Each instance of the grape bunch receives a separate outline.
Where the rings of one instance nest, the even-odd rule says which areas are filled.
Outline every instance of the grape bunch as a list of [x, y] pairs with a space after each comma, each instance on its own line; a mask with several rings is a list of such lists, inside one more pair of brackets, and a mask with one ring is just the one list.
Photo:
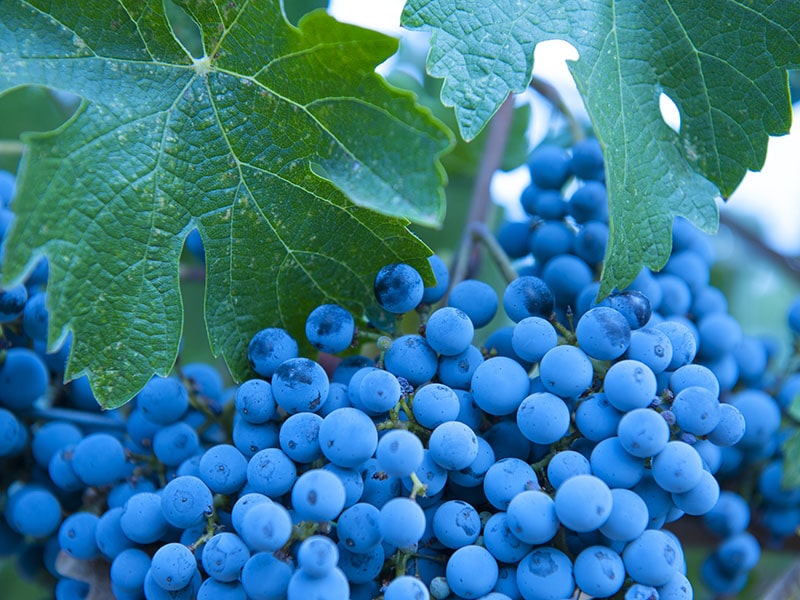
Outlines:
[[[766, 371], [773, 349], [762, 340], [743, 335], [720, 291], [708, 284], [712, 254], [706, 238], [684, 222], [676, 221], [672, 257], [661, 274], [643, 270], [630, 287], [597, 302], [597, 278], [609, 232], [601, 151], [593, 139], [567, 150], [543, 145], [530, 156], [532, 183], [521, 195], [529, 220], [504, 225], [497, 235], [508, 256], [519, 260], [519, 274], [501, 294], [476, 278], [450, 284], [447, 266], [437, 255], [429, 259], [437, 283], [427, 288], [417, 270], [403, 263], [387, 265], [375, 276], [376, 305], [397, 319], [359, 320], [337, 304], [323, 304], [308, 314], [304, 334], [315, 355], [302, 357], [297, 339], [280, 327], [262, 329], [251, 339], [247, 353], [255, 377], [231, 388], [210, 364], [180, 364], [171, 377], [154, 377], [126, 407], [100, 414], [85, 378], [61, 385], [69, 341], [55, 354], [46, 354], [45, 261], [21, 287], [0, 293], [4, 343], [0, 380], [0, 452], [4, 518], [0, 519], [0, 555], [16, 557], [20, 573], [52, 580], [58, 600], [85, 598], [90, 592], [121, 599], [280, 600], [403, 600], [410, 599], [561, 600], [581, 595], [638, 600], [692, 599], [681, 542], [667, 527], [685, 516], [700, 516], [724, 540], [703, 566], [703, 578], [719, 592], [736, 593], [759, 557], [759, 545], [748, 531], [752, 499], [719, 486], [746, 466], [762, 469], [758, 485], [759, 512], [778, 534], [797, 526], [800, 492], [782, 488], [779, 426], [800, 381], [792, 375], [777, 382]], [[0, 177], [0, 222], [9, 223], [11, 187]], [[482, 334], [501, 309], [511, 324]], [[87, 566], [93, 577], [73, 578], [75, 564]]]

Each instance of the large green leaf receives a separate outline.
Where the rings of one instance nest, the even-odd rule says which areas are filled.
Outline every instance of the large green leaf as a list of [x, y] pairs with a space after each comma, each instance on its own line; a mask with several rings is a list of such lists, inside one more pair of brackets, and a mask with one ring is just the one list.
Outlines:
[[[601, 292], [629, 283], [644, 265], [660, 269], [668, 258], [673, 217], [681, 214], [706, 231], [716, 230], [718, 189], [727, 197], [738, 185], [748, 169], [760, 169], [765, 158], [768, 135], [787, 133], [791, 119], [786, 69], [800, 66], [800, 3], [795, 0], [755, 0], [750, 2], [719, 0], [408, 0], [401, 20], [406, 27], [431, 29], [434, 33], [427, 66], [430, 74], [446, 78], [442, 92], [443, 103], [455, 106], [462, 134], [468, 139], [475, 136], [509, 93], [525, 90], [531, 77], [534, 45], [543, 40], [562, 39], [572, 43], [581, 57], [570, 66], [605, 152], [611, 214], [611, 234]], [[663, 92], [676, 103], [682, 116], [679, 135], [662, 121], [658, 100]]]
[[426, 247], [407, 230], [405, 218], [431, 225], [443, 219], [443, 172], [437, 157], [451, 145], [450, 133], [415, 104], [410, 94], [388, 88], [373, 69], [396, 49], [395, 39], [337, 22], [322, 11], [305, 15], [297, 29], [284, 20], [279, 0], [193, 1], [182, 4], [199, 26], [206, 55], [194, 60], [174, 36], [160, 0], [86, 0], [62, 2], [4, 1], [0, 17], [0, 92], [32, 83], [73, 92], [85, 99], [76, 115], [55, 133], [29, 136], [15, 208], [19, 214], [6, 248], [5, 276], [17, 280], [41, 253], [50, 259], [49, 301], [51, 346], [70, 329], [75, 335], [66, 377], [87, 373], [103, 406], [116, 406], [128, 400], [154, 373], [167, 374], [176, 359], [182, 327], [182, 307], [179, 289], [179, 257], [185, 237], [193, 227], [201, 232], [207, 256], [206, 323], [213, 353], [222, 354], [236, 379], [249, 374], [245, 348], [251, 335], [265, 326], [285, 326], [302, 340], [302, 322], [315, 304], [329, 299], [355, 310], [370, 300], [372, 279], [380, 265], [402, 259], [418, 266], [429, 277]]

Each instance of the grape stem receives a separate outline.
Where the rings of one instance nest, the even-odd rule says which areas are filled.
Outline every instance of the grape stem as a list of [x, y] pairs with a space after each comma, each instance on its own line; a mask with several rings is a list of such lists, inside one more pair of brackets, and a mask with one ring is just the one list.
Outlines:
[[26, 146], [22, 142], [10, 140], [0, 141], [0, 155], [7, 155], [18, 156], [22, 154]]
[[20, 416], [51, 421], [64, 421], [87, 427], [100, 429], [105, 431], [109, 430], [116, 431], [126, 431], [126, 426], [124, 422], [116, 419], [99, 414], [94, 414], [72, 409], [52, 407], [45, 408], [35, 408], [22, 412]]
[[555, 86], [546, 81], [534, 76], [529, 83], [530, 87], [553, 106], [552, 107], [562, 115], [567, 122], [574, 142], [580, 141], [585, 138], [585, 133], [584, 128], [569, 108]]
[[487, 224], [492, 202], [490, 188], [491, 178], [501, 164], [509, 134], [514, 111], [514, 97], [510, 94], [492, 118], [489, 127], [486, 142], [471, 196], [470, 207], [459, 247], [451, 273], [450, 287], [441, 304], [446, 305], [450, 289], [460, 282], [474, 275], [478, 268], [480, 256], [474, 235], [473, 226], [477, 223]]

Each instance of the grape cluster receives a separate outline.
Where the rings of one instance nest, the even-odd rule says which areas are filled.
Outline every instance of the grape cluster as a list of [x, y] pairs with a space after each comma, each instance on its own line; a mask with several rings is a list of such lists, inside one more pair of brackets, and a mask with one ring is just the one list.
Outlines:
[[[661, 274], [643, 270], [630, 287], [597, 303], [597, 277], [609, 233], [601, 151], [593, 139], [566, 150], [545, 144], [530, 159], [532, 182], [520, 199], [530, 219], [502, 226], [497, 237], [521, 273], [499, 296], [492, 287], [473, 278], [450, 286], [448, 269], [438, 255], [429, 259], [437, 284], [427, 288], [418, 272], [406, 264], [387, 265], [375, 276], [374, 295], [382, 310], [397, 317], [397, 327], [384, 330], [330, 303], [308, 314], [304, 337], [321, 354], [301, 357], [298, 341], [282, 328], [263, 328], [249, 342], [248, 358], [256, 376], [230, 389], [209, 364], [185, 364], [171, 378], [156, 377], [124, 408], [100, 414], [85, 378], [60, 386], [70, 341], [54, 354], [46, 354], [45, 261], [22, 286], [0, 293], [5, 348], [0, 375], [0, 454], [5, 502], [0, 527], [0, 555], [15, 555], [22, 573], [50, 572], [58, 599], [85, 598], [90, 585], [63, 575], [78, 560], [110, 580], [110, 591], [119, 599], [384, 600], [482, 598], [486, 600], [561, 600], [577, 594], [638, 600], [692, 599], [681, 543], [665, 526], [687, 515], [700, 517], [724, 540], [702, 568], [707, 583], [723, 594], [739, 591], [759, 556], [759, 545], [749, 532], [751, 499], [719, 487], [727, 476], [768, 463], [758, 482], [759, 515], [778, 534], [791, 532], [800, 522], [800, 491], [781, 486], [780, 418], [800, 389], [797, 375], [777, 381], [766, 373], [773, 349], [762, 340], [743, 335], [720, 291], [708, 284], [713, 257], [706, 239], [682, 220], [675, 223], [672, 257]], [[10, 185], [0, 176], [0, 222], [10, 223]], [[481, 332], [501, 309], [513, 324], [494, 330], [478, 345]], [[404, 313], [417, 314], [419, 329], [402, 330]], [[800, 304], [789, 321], [800, 333]]]

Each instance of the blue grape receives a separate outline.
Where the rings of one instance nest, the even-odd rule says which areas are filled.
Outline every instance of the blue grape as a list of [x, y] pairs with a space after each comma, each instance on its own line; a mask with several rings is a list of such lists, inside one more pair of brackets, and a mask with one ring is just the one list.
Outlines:
[[675, 493], [687, 492], [697, 485], [702, 477], [703, 469], [701, 457], [693, 447], [681, 441], [670, 441], [662, 452], [655, 457], [652, 462], [652, 474], [658, 485], [668, 492]]
[[693, 600], [694, 596], [694, 592], [690, 581], [680, 571], [676, 571], [668, 582], [658, 588], [660, 600]]
[[546, 543], [554, 537], [560, 525], [555, 509], [555, 505], [551, 497], [540, 491], [532, 490], [519, 493], [509, 503], [507, 513], [507, 523], [510, 530], [517, 538], [526, 543], [536, 545]]
[[39, 538], [48, 536], [57, 530], [61, 521], [61, 506], [56, 496], [49, 491], [35, 486], [26, 486], [10, 495], [6, 503], [5, 511], [9, 525], [16, 531], [24, 535]]
[[565, 398], [575, 398], [581, 395], [591, 385], [594, 373], [591, 361], [582, 350], [574, 346], [564, 345], [553, 348], [547, 352], [541, 360], [539, 369], [542, 382], [549, 392]]
[[423, 280], [419, 273], [412, 266], [402, 263], [397, 263], [383, 266], [376, 276], [374, 282], [373, 291], [379, 305], [387, 311], [396, 314], [402, 314], [412, 310], [422, 301], [424, 290]]
[[213, 493], [230, 494], [240, 490], [247, 478], [247, 468], [248, 462], [239, 450], [233, 446], [226, 444], [220, 444], [208, 448], [201, 457], [199, 467], [200, 477]]
[[613, 503], [613, 498], [609, 487], [600, 479], [592, 475], [576, 475], [562, 483], [556, 492], [554, 501], [556, 513], [562, 524], [576, 532], [586, 532], [595, 530], [604, 524], [610, 515]]
[[312, 577], [300, 568], [291, 575], [287, 589], [287, 600], [305, 600], [311, 598], [318, 600], [338, 600], [344, 598], [349, 598], [350, 594], [349, 584], [345, 575], [339, 568], [334, 568], [322, 577]]
[[247, 595], [243, 587], [239, 581], [229, 582], [221, 582], [212, 578], [204, 580], [198, 591], [197, 596], [197, 600], [247, 600]]
[[401, 497], [391, 499], [380, 508], [379, 526], [384, 541], [399, 548], [407, 548], [412, 546], [420, 540], [425, 532], [426, 520], [423, 510], [415, 501], [408, 498]]
[[527, 317], [518, 322], [514, 328], [512, 336], [512, 346], [514, 350], [522, 359], [534, 363], [539, 362], [549, 350], [557, 346], [558, 340], [557, 332], [550, 322], [540, 317]]
[[498, 243], [509, 258], [514, 259], [524, 257], [528, 252], [526, 238], [530, 230], [530, 221], [504, 221], [497, 229], [496, 236]]
[[214, 510], [214, 501], [208, 486], [196, 477], [187, 476], [175, 478], [166, 485], [161, 493], [161, 507], [165, 518], [172, 526], [184, 529], [200, 524], [204, 519], [212, 514]]
[[0, 369], [0, 403], [11, 410], [21, 410], [31, 407], [36, 400], [46, 392], [49, 377], [45, 366], [42, 360], [34, 351], [21, 347], [13, 347], [6, 351], [5, 360]]
[[574, 575], [576, 583], [583, 592], [596, 597], [607, 597], [611, 596], [621, 589], [625, 579], [625, 569], [622, 558], [612, 549], [602, 546], [591, 546], [581, 551], [574, 561]]
[[72, 465], [76, 475], [87, 485], [94, 486], [100, 486], [109, 485], [122, 478], [126, 473], [127, 465], [125, 453], [123, 446], [115, 437], [104, 433], [95, 433], [85, 437], [76, 445], [73, 454]]
[[152, 492], [139, 492], [130, 497], [123, 507], [123, 512], [120, 519], [120, 525], [125, 535], [133, 541], [140, 544], [146, 544], [154, 542], [160, 538], [168, 530], [168, 524], [162, 512], [162, 497]]
[[612, 365], [606, 373], [604, 383], [604, 392], [609, 402], [616, 408], [622, 411], [628, 411], [637, 408], [644, 408], [650, 405], [654, 398], [657, 390], [657, 382], [654, 374], [648, 366], [638, 361], [632, 360], [622, 360]]
[[441, 383], [452, 388], [469, 388], [475, 369], [485, 360], [479, 349], [473, 345], [469, 345], [464, 352], [451, 356], [440, 356], [438, 367], [438, 377]]
[[330, 463], [323, 465], [323, 470], [327, 471], [335, 475], [343, 485], [345, 492], [345, 502], [344, 506], [348, 507], [358, 502], [363, 494], [364, 486], [364, 482], [361, 476], [360, 471], [356, 468], [346, 468]]
[[355, 323], [351, 314], [343, 308], [334, 304], [323, 304], [314, 309], [306, 319], [305, 328], [305, 334], [311, 344], [321, 351], [334, 354], [345, 350], [352, 344], [355, 331]]
[[340, 543], [351, 552], [358, 553], [366, 552], [380, 544], [382, 537], [379, 522], [380, 510], [371, 504], [361, 502], [353, 505], [341, 512], [337, 524], [337, 532]]
[[[8, 457], [17, 455], [23, 452], [27, 446], [28, 438], [27, 428], [22, 424], [13, 413], [5, 409], [0, 409], [0, 457]], [[36, 436], [34, 438], [33, 449], [35, 458], [40, 466], [45, 466], [49, 464], [49, 460], [60, 448], [54, 446], [52, 453], [49, 447], [37, 450], [37, 446], [41, 448], [44, 444], [40, 436], [38, 445]], [[81, 438], [81, 432], [77, 432], [77, 441]], [[74, 442], [64, 440], [66, 446]], [[57, 440], [58, 445], [62, 440]]]
[[428, 381], [435, 375], [438, 365], [437, 353], [431, 348], [425, 339], [418, 335], [412, 334], [399, 337], [394, 340], [391, 347], [385, 354], [385, 361], [386, 369], [398, 377], [404, 377], [411, 385], [418, 386]]
[[356, 467], [372, 456], [377, 447], [377, 432], [371, 419], [361, 411], [355, 408], [346, 407], [333, 411], [323, 419], [319, 429], [319, 443], [324, 456], [333, 463], [346, 468]]
[[503, 305], [506, 313], [512, 321], [518, 322], [527, 317], [535, 316], [547, 319], [553, 311], [555, 300], [553, 293], [542, 279], [532, 276], [522, 276], [513, 281], [506, 287], [503, 297]]
[[247, 512], [253, 507], [259, 504], [266, 503], [270, 503], [271, 499], [264, 495], [259, 493], [246, 493], [240, 495], [234, 504], [231, 514], [231, 520], [233, 527], [241, 536], [243, 531], [243, 519]]
[[659, 312], [664, 316], [683, 315], [687, 313], [691, 305], [691, 291], [688, 285], [680, 278], [676, 276], [668, 274], [661, 274], [656, 279], [661, 289], [662, 298], [659, 308]]
[[378, 545], [363, 553], [358, 553], [352, 552], [345, 547], [339, 548], [339, 555], [338, 568], [341, 569], [351, 584], [363, 584], [372, 581], [378, 577], [384, 565], [386, 554], [382, 545]]
[[468, 467], [475, 459], [478, 453], [478, 444], [476, 435], [469, 426], [457, 421], [450, 421], [437, 426], [431, 434], [429, 441], [430, 457], [446, 470], [457, 470]]
[[[568, 213], [568, 207], [563, 197], [560, 193], [553, 190], [539, 190], [534, 199], [535, 203], [533, 214], [534, 214], [546, 220], [557, 220], [563, 218]], [[535, 186], [532, 185], [525, 189], [530, 189]]]
[[528, 159], [528, 166], [533, 184], [542, 189], [551, 189], [558, 190], [565, 184], [571, 173], [569, 169], [570, 157], [566, 150], [557, 145], [545, 143], [538, 146], [531, 154]]
[[100, 517], [95, 530], [95, 540], [100, 553], [107, 559], [112, 560], [121, 552], [134, 546], [134, 542], [127, 537], [122, 530], [120, 522], [122, 513], [122, 507], [115, 507], [108, 510]]
[[554, 453], [547, 466], [547, 478], [552, 488], [558, 489], [565, 480], [573, 476], [581, 474], [591, 474], [591, 469], [590, 464], [587, 458], [578, 452], [571, 450], [565, 450]]
[[689, 490], [682, 493], [673, 493], [672, 497], [676, 507], [685, 513], [690, 515], [697, 516], [703, 515], [713, 508], [719, 499], [720, 490], [719, 485], [714, 476], [709, 471], [703, 470], [701, 476], [699, 483]]
[[382, 470], [391, 476], [404, 477], [409, 475], [421, 465], [424, 455], [423, 444], [416, 435], [406, 430], [393, 430], [388, 432], [379, 439], [376, 452], [376, 457]]
[[567, 434], [570, 424], [570, 410], [562, 399], [550, 393], [545, 392], [528, 395], [521, 403], [516, 414], [516, 420], [520, 430], [527, 439], [538, 444], [550, 444], [559, 440]]
[[531, 233], [528, 241], [530, 251], [538, 264], [546, 264], [550, 259], [572, 252], [575, 242], [575, 235], [572, 229], [562, 221], [547, 221], [535, 227]]
[[781, 418], [779, 409], [774, 399], [761, 390], [745, 390], [733, 395], [729, 400], [730, 404], [740, 411], [744, 418], [745, 424], [745, 430], [739, 442], [744, 448], [759, 448], [765, 446], [778, 430]]
[[168, 543], [157, 550], [153, 556], [150, 571], [153, 580], [162, 588], [169, 591], [176, 591], [182, 589], [190, 583], [197, 569], [197, 564], [193, 553], [184, 545], [177, 543]]
[[257, 552], [273, 552], [279, 549], [290, 540], [292, 529], [292, 519], [287, 510], [279, 504], [270, 502], [263, 502], [254, 505], [245, 513], [242, 519], [242, 528], [239, 532], [248, 547]]
[[750, 522], [750, 508], [746, 500], [735, 491], [721, 491], [717, 502], [714, 507], [703, 515], [703, 521], [707, 528], [721, 537], [725, 537], [745, 531]]
[[604, 393], [597, 393], [589, 396], [577, 405], [575, 412], [575, 420], [578, 431], [586, 438], [596, 442], [615, 435], [623, 413], [611, 405]]
[[582, 224], [592, 221], [608, 221], [608, 199], [605, 185], [596, 181], [587, 181], [573, 193], [568, 202], [569, 214], [574, 218], [576, 222]]
[[731, 316], [725, 313], [714, 313], [701, 319], [698, 324], [698, 331], [700, 335], [700, 342], [698, 350], [698, 356], [703, 359], [708, 360], [718, 359], [724, 355], [735, 350], [742, 340], [743, 336], [739, 323]]
[[789, 327], [795, 335], [800, 335], [800, 297], [793, 300], [787, 312], [787, 320]]
[[310, 463], [322, 456], [322, 451], [319, 444], [319, 429], [323, 419], [319, 414], [303, 412], [291, 416], [281, 424], [279, 435], [279, 444], [284, 453], [293, 461], [299, 463]]
[[313, 360], [302, 358], [292, 358], [283, 362], [276, 368], [271, 381], [273, 397], [276, 403], [289, 414], [293, 414], [304, 411], [315, 412], [323, 405], [327, 398], [329, 389], [328, 377], [321, 365]]
[[182, 375], [186, 380], [190, 390], [205, 401], [210, 402], [213, 409], [215, 403], [218, 404], [222, 399], [224, 384], [219, 371], [213, 366], [207, 363], [201, 362], [195, 362], [184, 365], [181, 370]]
[[503, 326], [494, 330], [485, 341], [482, 347], [483, 354], [489, 357], [507, 357], [519, 363], [525, 370], [529, 370], [533, 365], [517, 355], [513, 348], [512, 341], [514, 328], [511, 326]]
[[424, 427], [432, 429], [446, 422], [456, 420], [460, 411], [460, 404], [458, 396], [449, 386], [433, 382], [418, 389], [414, 396], [412, 408], [414, 416], [418, 423]]
[[437, 539], [440, 543], [449, 548], [456, 549], [474, 543], [480, 534], [481, 524], [478, 513], [473, 506], [461, 500], [451, 500], [440, 505], [434, 514], [432, 526]]
[[383, 600], [429, 600], [430, 596], [429, 591], [419, 579], [405, 575], [396, 578], [389, 583], [384, 592]]
[[720, 567], [727, 573], [731, 575], [741, 572], [746, 572], [752, 570], [758, 562], [761, 554], [759, 543], [753, 535], [745, 531], [729, 536], [722, 542], [717, 550], [716, 555]]
[[539, 547], [530, 552], [522, 559], [517, 567], [516, 578], [519, 591], [526, 600], [560, 600], [571, 597], [574, 591], [575, 585], [572, 562], [562, 551], [549, 547]]
[[710, 277], [710, 271], [708, 263], [698, 253], [691, 250], [682, 250], [673, 252], [663, 269], [663, 273], [671, 274], [680, 278], [687, 284], [690, 290], [694, 293], [708, 286]]
[[134, 548], [130, 548], [121, 552], [114, 558], [110, 568], [110, 577], [112, 584], [116, 585], [125, 590], [138, 591], [142, 589], [147, 571], [150, 569], [151, 561], [150, 556], [140, 549]]
[[673, 350], [673, 355], [667, 370], [673, 371], [692, 362], [696, 356], [697, 348], [697, 342], [691, 330], [683, 323], [672, 321], [666, 321], [655, 325], [655, 328], [665, 333], [670, 340]]
[[497, 294], [491, 286], [481, 281], [469, 279], [459, 283], [452, 289], [448, 299], [449, 306], [462, 310], [471, 320], [475, 328], [481, 328], [488, 324], [494, 317], [498, 308], [498, 299]]
[[771, 461], [761, 472], [758, 481], [758, 490], [764, 500], [773, 505], [786, 506], [792, 506], [800, 504], [800, 487], [796, 486], [789, 486], [784, 484], [783, 475], [785, 467], [783, 458]]
[[[52, 421], [44, 424], [35, 431], [31, 441], [31, 448], [34, 458], [39, 466], [46, 468], [54, 454], [66, 447], [76, 444], [81, 440], [83, 436], [79, 428], [70, 423], [58, 421]], [[0, 408], [0, 447], [8, 447], [4, 440], [11, 439], [17, 439], [17, 433], [9, 438], [5, 424], [2, 423], [4, 416], [12, 414]]]
[[707, 367], [697, 364], [689, 364], [683, 366], [671, 373], [669, 380], [669, 388], [676, 394], [680, 393], [683, 389], [694, 386], [700, 386], [706, 388], [717, 398], [720, 391], [719, 382], [714, 375]]
[[167, 466], [174, 467], [200, 452], [200, 441], [196, 432], [187, 422], [178, 422], [159, 429], [153, 438], [153, 452], [160, 462]]
[[530, 385], [527, 373], [521, 365], [508, 357], [497, 356], [487, 360], [478, 366], [474, 372], [471, 384], [473, 398], [478, 406], [487, 413], [493, 415], [506, 415], [516, 411], [522, 401], [528, 394]]
[[483, 547], [474, 545], [469, 545], [460, 548], [453, 553], [448, 560], [446, 570], [447, 581], [452, 591], [457, 595], [468, 598], [477, 598], [490, 592], [496, 583], [499, 571], [497, 562], [491, 554]]
[[252, 555], [243, 568], [241, 576], [242, 586], [250, 600], [272, 600], [285, 597], [292, 574], [292, 566], [274, 557], [271, 552], [260, 552]]
[[195, 571], [189, 584], [178, 590], [168, 591], [158, 585], [153, 577], [152, 569], [145, 575], [144, 588], [144, 593], [147, 600], [191, 600], [196, 597], [198, 591], [202, 583], [202, 578], [198, 570]]
[[599, 531], [610, 540], [626, 542], [636, 539], [644, 532], [649, 523], [649, 516], [647, 504], [637, 493], [631, 490], [622, 488], [615, 488], [610, 490], [612, 495], [612, 508], [607, 520], [600, 526]]
[[[321, 417], [325, 417], [331, 412], [339, 408], [348, 407], [352, 406], [350, 400], [348, 392], [348, 388], [345, 384], [334, 381], [330, 384], [328, 398], [321, 408], [317, 413]], [[309, 415], [315, 413], [298, 413]]]
[[598, 221], [590, 221], [583, 224], [583, 226], [576, 235], [574, 241], [574, 253], [592, 268], [602, 263], [606, 252], [609, 236], [609, 228], [605, 223]]
[[248, 487], [252, 492], [260, 493], [273, 498], [277, 498], [288, 492], [294, 484], [297, 478], [297, 472], [294, 462], [281, 450], [277, 448], [267, 448], [256, 453], [247, 464], [246, 473]]
[[277, 406], [272, 394], [272, 389], [268, 382], [258, 379], [251, 379], [242, 383], [237, 390], [234, 401], [238, 413], [240, 413], [245, 420], [251, 423], [258, 424], [264, 423], [270, 420], [275, 414]]
[[427, 259], [430, 265], [437, 283], [431, 287], [425, 287], [423, 294], [422, 301], [429, 304], [437, 302], [443, 298], [450, 284], [450, 279], [448, 267], [439, 255], [433, 254]]
[[739, 377], [740, 381], [755, 386], [763, 376], [768, 366], [768, 355], [766, 346], [762, 340], [751, 336], [744, 336], [738, 346], [734, 349], [733, 354], [738, 365]]
[[587, 285], [592, 282], [593, 276], [592, 272], [588, 265], [580, 258], [571, 254], [565, 254], [551, 258], [544, 267], [541, 277], [551, 291], [557, 306], [562, 307], [573, 306], [581, 290]]
[[343, 358], [334, 371], [332, 379], [332, 383], [342, 384], [346, 386], [348, 385], [352, 376], [358, 371], [366, 367], [375, 367], [375, 361], [367, 357], [358, 355], [354, 355]]
[[280, 328], [266, 328], [257, 332], [250, 340], [247, 354], [250, 365], [260, 376], [271, 377], [279, 365], [289, 359], [297, 357], [299, 349], [296, 341], [284, 330]]
[[59, 529], [58, 538], [61, 549], [74, 558], [85, 560], [95, 558], [99, 553], [96, 540], [96, 529], [99, 519], [96, 515], [86, 512], [77, 512], [64, 519]]
[[238, 535], [227, 532], [222, 532], [214, 535], [204, 546], [202, 553], [202, 562], [204, 570], [210, 577], [223, 582], [232, 582], [238, 579], [245, 564], [250, 557], [250, 552], [247, 546]]
[[618, 428], [618, 439], [623, 448], [630, 454], [636, 457], [645, 458], [653, 456], [661, 452], [666, 446], [670, 437], [669, 427], [661, 414], [654, 410], [647, 408], [638, 408], [625, 413], [620, 421]]
[[[364, 484], [364, 490], [362, 494], [361, 500], [379, 508], [385, 504], [388, 500], [397, 496], [401, 493], [402, 483], [400, 478], [389, 476], [381, 470], [378, 461], [374, 458], [370, 458], [363, 463], [359, 468]], [[430, 460], [428, 462], [441, 472], [443, 476], [442, 488], [446, 480], [446, 472]]]
[[671, 362], [673, 352], [671, 342], [665, 333], [657, 329], [648, 327], [636, 330], [631, 332], [630, 341], [625, 358], [639, 361], [646, 365], [656, 374], [665, 371]]
[[49, 315], [46, 305], [46, 296], [45, 292], [39, 292], [30, 296], [24, 307], [22, 321], [24, 331], [27, 336], [36, 341], [46, 342], [48, 329]]
[[538, 479], [533, 469], [525, 462], [516, 458], [506, 458], [497, 461], [487, 470], [483, 483], [483, 489], [489, 502], [499, 510], [507, 510], [510, 501], [519, 493], [529, 490], [540, 490]]
[[137, 395], [137, 407], [149, 421], [162, 425], [177, 422], [184, 414], [189, 406], [189, 399], [187, 390], [179, 380], [173, 377], [153, 377]]
[[720, 405], [717, 397], [705, 387], [691, 386], [680, 391], [674, 398], [671, 409], [676, 418], [677, 425], [685, 431], [697, 435], [705, 435], [711, 432], [719, 423], [720, 415]]
[[648, 529], [626, 546], [622, 556], [626, 570], [630, 576], [637, 582], [645, 585], [660, 586], [669, 582], [673, 575], [679, 568], [682, 562], [682, 552], [675, 539], [662, 530]]
[[482, 484], [484, 476], [488, 470], [495, 462], [495, 455], [493, 450], [489, 443], [483, 438], [478, 437], [478, 454], [475, 460], [465, 468], [457, 471], [452, 471], [447, 474], [448, 480], [456, 484], [467, 488], [476, 487]]
[[379, 414], [387, 412], [396, 406], [402, 395], [402, 389], [396, 376], [386, 370], [374, 369], [364, 375], [359, 384], [359, 407], [371, 414]]
[[328, 471], [320, 469], [313, 469], [301, 474], [291, 491], [292, 504], [296, 514], [301, 520], [308, 520], [318, 522], [322, 522], [335, 519], [345, 506], [346, 495], [344, 486], [336, 475]]
[[572, 153], [569, 164], [572, 172], [579, 178], [583, 180], [600, 180], [604, 179], [604, 173], [603, 150], [597, 138], [589, 137], [575, 143], [572, 148]]
[[[239, 452], [247, 459], [251, 458], [259, 451], [266, 448], [275, 447], [278, 443], [279, 436], [277, 423], [269, 422], [261, 424], [254, 424], [247, 421], [237, 414], [234, 417], [232, 436], [234, 445]], [[314, 414], [312, 413], [300, 413], [303, 414]], [[212, 440], [215, 441], [225, 441], [223, 440]]]
[[7, 289], [0, 289], [0, 322], [5, 323], [12, 322], [22, 314], [28, 299], [28, 295], [27, 288], [21, 284]]
[[431, 314], [426, 324], [426, 340], [433, 350], [443, 355], [450, 356], [457, 355], [467, 350], [473, 339], [474, 327], [468, 315], [457, 308], [449, 306], [440, 308]]

